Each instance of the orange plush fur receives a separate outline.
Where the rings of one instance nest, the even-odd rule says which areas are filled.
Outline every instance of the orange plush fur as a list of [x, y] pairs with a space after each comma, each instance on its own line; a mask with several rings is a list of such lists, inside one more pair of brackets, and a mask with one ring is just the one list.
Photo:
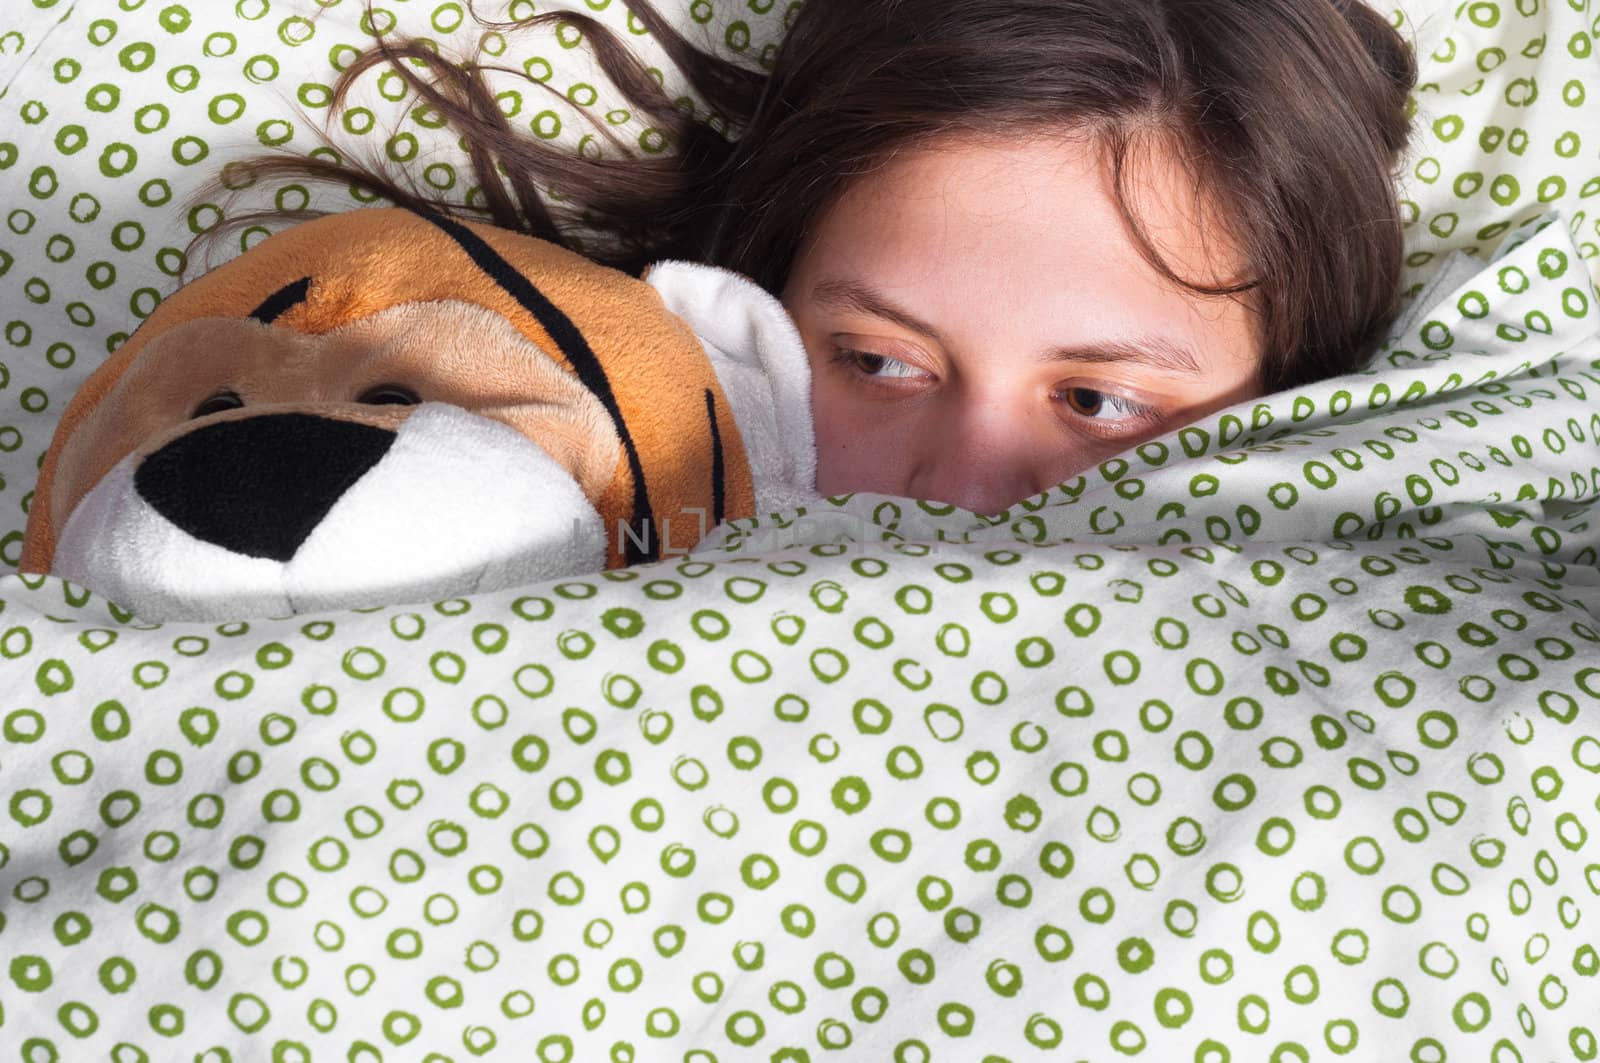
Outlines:
[[[398, 209], [373, 209], [325, 217], [290, 228], [176, 292], [157, 308], [130, 339], [88, 378], [61, 417], [33, 496], [21, 562], [23, 571], [49, 572], [61, 528], [77, 502], [119, 459], [183, 430], [181, 423], [153, 425], [140, 407], [157, 401], [152, 389], [118, 388], [147, 350], [168, 358], [158, 340], [182, 327], [218, 342], [245, 342], [253, 334], [235, 324], [257, 318], [306, 338], [339, 335], [376, 314], [406, 305], [471, 304], [506, 322], [576, 384], [594, 393], [596, 415], [539, 432], [491, 407], [476, 411], [520, 429], [564, 462], [564, 454], [617, 456], [604, 476], [568, 465], [605, 524], [609, 567], [660, 555], [663, 521], [677, 528], [667, 549], [692, 546], [694, 530], [754, 511], [752, 478], [731, 409], [698, 339], [647, 284], [536, 239], [487, 225], [459, 222]], [[503, 358], [477, 367], [459, 358], [426, 368], [434, 377], [417, 385], [421, 398], [492, 392], [503, 407], [509, 395], [535, 409], [550, 386], [550, 369]], [[351, 396], [276, 394], [271, 401], [304, 409], [343, 405], [347, 419], [387, 424], [396, 414], [386, 407], [354, 407]], [[326, 356], [317, 345], [275, 332], [256, 336], [265, 343], [257, 372], [271, 379], [272, 359], [297, 344], [315, 357]], [[184, 391], [186, 379], [162, 379], [160, 391]], [[205, 395], [179, 395], [173, 401], [193, 407]], [[266, 316], [260, 312], [276, 299], [290, 304]], [[250, 417], [250, 405], [217, 416]], [[135, 439], [128, 424], [144, 425]]]

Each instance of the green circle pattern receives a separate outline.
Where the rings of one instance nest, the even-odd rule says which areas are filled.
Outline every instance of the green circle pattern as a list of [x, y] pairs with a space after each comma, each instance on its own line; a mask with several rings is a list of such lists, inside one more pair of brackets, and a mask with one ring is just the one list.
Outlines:
[[[734, 529], [696, 558], [475, 598], [297, 620], [153, 626], [68, 583], [10, 576], [0, 583], [0, 1041], [27, 1059], [245, 1058], [858, 1059], [1193, 1058], [1595, 1059], [1600, 821], [1600, 524], [1600, 313], [1592, 270], [1598, 249], [1594, 26], [1576, 3], [1498, 0], [1395, 16], [1419, 47], [1418, 134], [1405, 175], [1411, 303], [1371, 370], [1234, 409], [1146, 445], [991, 519], [864, 494]], [[359, 4], [252, 0], [218, 4], [29, 1], [0, 17], [0, 308], [0, 557], [13, 566], [37, 459], [72, 389], [175, 282], [177, 251], [216, 208], [178, 216], [173, 205], [231, 152], [312, 143], [287, 98], [313, 113], [361, 37]], [[572, 107], [510, 82], [502, 103], [512, 121], [580, 149], [589, 113], [651, 151], [652, 133], [581, 80], [570, 28], [547, 36], [490, 35], [484, 49], [550, 83]], [[459, 191], [465, 171], [431, 124], [377, 78], [340, 135], [428, 165], [423, 180]], [[770, 56], [787, 4], [695, 0], [686, 19], [756, 63]], [[374, 21], [466, 48], [478, 41], [461, 3], [375, 4]], [[280, 204], [349, 207], [344, 195], [289, 189]], [[595, 16], [631, 33], [620, 2], [592, 0]]]

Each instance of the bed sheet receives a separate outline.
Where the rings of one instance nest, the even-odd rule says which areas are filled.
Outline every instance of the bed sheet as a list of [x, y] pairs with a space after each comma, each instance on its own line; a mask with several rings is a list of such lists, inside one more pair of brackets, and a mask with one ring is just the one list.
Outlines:
[[[1247, 404], [1145, 445], [994, 519], [865, 494], [736, 526], [721, 545], [658, 565], [464, 599], [286, 620], [153, 627], [58, 579], [0, 579], [0, 1046], [24, 1059], [858, 1059], [1591, 1060], [1600, 1055], [1600, 564], [1600, 313], [1594, 289], [1596, 156], [1592, 12], [1585, 2], [1443, 5], [1402, 19], [1423, 52], [1419, 138], [1407, 171], [1410, 307], [1369, 371]], [[13, 562], [34, 465], [75, 382], [167, 291], [188, 229], [171, 207], [212, 165], [296, 126], [285, 97], [310, 107], [358, 32], [350, 4], [77, 2], [0, 14], [0, 173], [9, 226], [1, 235], [0, 503]], [[684, 20], [758, 56], [782, 23], [777, 5], [695, 4]], [[368, 139], [452, 167], [448, 149], [373, 85]], [[582, 101], [555, 39], [506, 46]], [[447, 37], [457, 4], [392, 4], [402, 25]], [[522, 90], [520, 118], [577, 142], [570, 112], [553, 131], [538, 92]], [[615, 2], [587, 5], [625, 27]]]
[[149, 626], [57, 579], [12, 579], [0, 610], [4, 819], [0, 826], [0, 1035], [28, 1058], [638, 1059], [1026, 1059], [1051, 1049], [1072, 1059], [1594, 1059], [1600, 962], [1592, 929], [1600, 903], [1600, 525], [1592, 519], [1600, 483], [1600, 316], [1566, 227], [1553, 217], [1527, 225], [1486, 270], [1452, 270], [1374, 371], [1275, 396], [1146, 445], [995, 521], [868, 495], [738, 526], [722, 549], [650, 566], [461, 600], [278, 621]]

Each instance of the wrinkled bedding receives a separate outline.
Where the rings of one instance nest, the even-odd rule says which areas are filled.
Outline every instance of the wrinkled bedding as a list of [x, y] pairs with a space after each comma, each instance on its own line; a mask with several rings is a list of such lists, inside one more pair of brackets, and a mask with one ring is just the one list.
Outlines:
[[[1600, 314], [1593, 275], [1600, 124], [1568, 99], [1595, 86], [1588, 5], [1501, 2], [1407, 22], [1424, 46], [1421, 137], [1405, 190], [1412, 209], [1409, 308], [1369, 370], [1230, 409], [1130, 452], [993, 519], [867, 494], [740, 523], [688, 558], [478, 597], [290, 619], [156, 626], [60, 579], [0, 578], [0, 1047], [22, 1059], [849, 1059], [1594, 1060], [1600, 1047]], [[262, 54], [283, 72], [241, 98], [253, 129], [345, 32], [335, 4], [303, 44], [293, 5], [244, 0], [234, 9], [78, 2], [0, 14], [0, 161], [12, 228], [0, 236], [0, 294], [9, 346], [0, 357], [0, 503], [13, 556], [34, 464], [75, 381], [172, 281], [162, 273], [187, 235], [147, 199], [188, 171], [178, 127], [201, 120], [188, 102], [162, 131], [137, 131], [192, 51], [209, 111]], [[117, 136], [138, 152], [130, 177], [104, 177], [121, 166]], [[405, 17], [449, 25], [446, 3]], [[713, 26], [745, 17], [719, 1]]]

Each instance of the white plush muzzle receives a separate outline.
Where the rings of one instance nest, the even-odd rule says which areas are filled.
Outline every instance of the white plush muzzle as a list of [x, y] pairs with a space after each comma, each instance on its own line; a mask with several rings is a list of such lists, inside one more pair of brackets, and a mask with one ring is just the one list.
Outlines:
[[201, 539], [178, 527], [147, 501], [136, 488], [137, 455], [122, 460], [79, 504], [62, 530], [55, 557], [54, 573], [89, 586], [148, 620], [216, 620], [320, 611], [454, 596], [604, 568], [606, 543], [602, 520], [571, 475], [545, 451], [512, 428], [447, 404], [421, 404], [401, 425], [389, 450], [336, 500], [287, 562], [247, 555]]

